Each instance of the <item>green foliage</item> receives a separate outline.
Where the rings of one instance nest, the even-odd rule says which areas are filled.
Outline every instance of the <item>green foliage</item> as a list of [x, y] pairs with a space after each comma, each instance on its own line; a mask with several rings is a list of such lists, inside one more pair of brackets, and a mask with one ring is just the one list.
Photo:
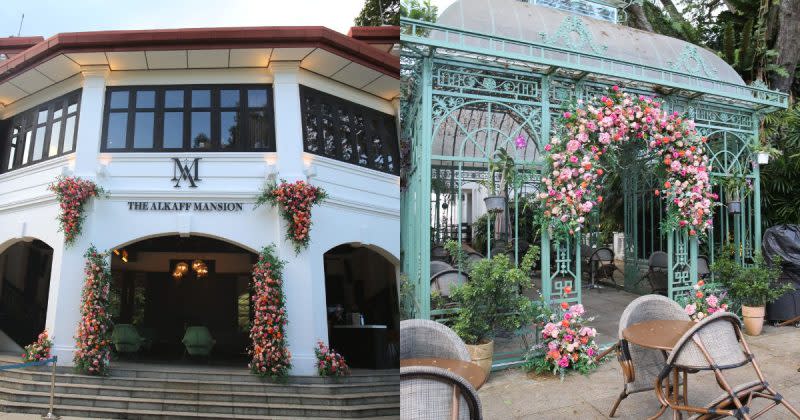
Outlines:
[[366, 0], [364, 5], [361, 11], [354, 21], [355, 26], [366, 26], [399, 25], [399, 20], [400, 0]]
[[446, 241], [443, 246], [450, 256], [452, 261], [453, 266], [460, 270], [464, 271], [468, 271], [467, 260], [467, 256], [463, 249], [461, 245], [458, 241], [450, 239], [451, 240]]
[[774, 301], [784, 294], [795, 289], [792, 284], [778, 284], [777, 281], [781, 273], [780, 259], [775, 260], [772, 267], [766, 264], [761, 254], [757, 253], [754, 257], [753, 265], [749, 267], [743, 267], [734, 261], [734, 248], [730, 245], [726, 245], [711, 268], [716, 280], [727, 290], [730, 298], [736, 303], [747, 306], [758, 307]]
[[400, 313], [401, 319], [414, 319], [419, 309], [419, 304], [416, 298], [416, 286], [411, 282], [406, 274], [402, 273], [400, 277], [400, 293], [399, 297], [400, 301]]
[[514, 267], [514, 263], [505, 255], [497, 255], [492, 258], [478, 261], [471, 265], [469, 273], [470, 282], [453, 288], [452, 297], [460, 309], [452, 329], [468, 344], [478, 344], [493, 339], [496, 330], [514, 331], [532, 322], [536, 315], [536, 305], [520, 292], [531, 286], [531, 269], [539, 257], [539, 248], [534, 246], [525, 255], [519, 267]]
[[487, 212], [475, 220], [472, 225], [472, 232], [473, 236], [472, 243], [472, 247], [482, 254], [486, 255], [488, 252], [488, 241], [487, 230], [490, 216]]
[[430, 0], [403, 0], [400, 5], [400, 15], [403, 17], [430, 22], [435, 22], [437, 18], [438, 10], [437, 6], [431, 4]]
[[766, 165], [760, 167], [762, 207], [762, 219], [766, 226], [778, 224], [800, 224], [800, 208], [797, 197], [800, 197], [800, 140], [800, 103], [795, 103], [792, 107], [786, 110], [767, 115], [764, 119], [762, 134], [766, 142], [783, 151], [782, 156], [777, 156]]
[[736, 43], [734, 30], [732, 22], [728, 22], [725, 26], [723, 42], [723, 48], [724, 58], [728, 64], [735, 65], [735, 56], [736, 58], [735, 45]]

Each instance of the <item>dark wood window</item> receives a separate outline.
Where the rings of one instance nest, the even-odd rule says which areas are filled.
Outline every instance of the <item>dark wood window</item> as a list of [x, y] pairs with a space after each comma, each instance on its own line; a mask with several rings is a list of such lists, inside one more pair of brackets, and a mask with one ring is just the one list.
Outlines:
[[399, 174], [399, 146], [394, 116], [339, 98], [305, 86], [300, 86], [304, 144], [304, 151], [395, 175]]
[[74, 150], [79, 113], [80, 89], [25, 111], [12, 117], [3, 124], [1, 133], [4, 140], [2, 151], [2, 160], [0, 164], [0, 172], [6, 172], [70, 153]]
[[212, 151], [275, 151], [274, 112], [271, 85], [178, 85], [174, 86], [155, 86], [111, 87], [107, 89], [104, 121], [102, 150], [109, 152], [133, 152]]

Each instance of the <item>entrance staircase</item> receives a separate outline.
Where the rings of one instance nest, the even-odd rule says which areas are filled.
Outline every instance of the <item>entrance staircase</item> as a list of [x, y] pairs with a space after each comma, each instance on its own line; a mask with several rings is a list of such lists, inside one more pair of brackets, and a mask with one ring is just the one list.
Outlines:
[[[76, 374], [70, 368], [58, 367], [56, 375], [54, 414], [62, 416], [127, 419], [283, 419], [314, 418], [318, 419], [363, 418], [399, 419], [399, 374], [397, 370], [372, 371], [356, 369], [351, 376], [339, 379], [312, 377], [291, 377], [285, 383], [263, 380], [251, 374], [244, 368], [209, 366], [179, 366], [163, 364], [119, 362], [112, 365], [112, 375], [102, 378]], [[5, 412], [47, 414], [50, 394], [51, 366], [0, 371], [0, 409]], [[20, 362], [18, 356], [0, 355], [0, 365]]]

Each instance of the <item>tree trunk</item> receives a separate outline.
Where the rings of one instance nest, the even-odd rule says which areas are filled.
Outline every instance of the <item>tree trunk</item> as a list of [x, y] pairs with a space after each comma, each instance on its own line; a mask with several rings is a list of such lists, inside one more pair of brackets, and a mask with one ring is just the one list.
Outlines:
[[779, 90], [788, 93], [792, 86], [800, 57], [800, 23], [800, 0], [781, 0], [778, 22], [779, 27], [774, 49], [778, 52], [777, 57], [777, 65], [782, 67], [788, 72], [788, 76], [784, 77], [774, 73], [770, 74], [771, 88]]
[[653, 28], [646, 16], [644, 10], [642, 6], [638, 4], [633, 4], [626, 9], [629, 14], [629, 24], [634, 28], [647, 31], [649, 32], [653, 32]]

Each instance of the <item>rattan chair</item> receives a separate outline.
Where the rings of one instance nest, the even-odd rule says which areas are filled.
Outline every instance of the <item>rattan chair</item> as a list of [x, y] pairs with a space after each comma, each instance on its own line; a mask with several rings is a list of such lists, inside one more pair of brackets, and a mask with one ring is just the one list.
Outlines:
[[[478, 420], [482, 419], [480, 400], [475, 390], [469, 382], [454, 373], [438, 367], [416, 366], [400, 368], [400, 382], [401, 410], [400, 419], [429, 420], [436, 420], [457, 418], [463, 420]], [[452, 416], [457, 412], [458, 416]]]
[[644, 348], [627, 342], [622, 335], [622, 331], [633, 324], [653, 320], [690, 320], [689, 316], [685, 312], [676, 302], [666, 297], [655, 294], [642, 296], [632, 301], [625, 309], [620, 319], [618, 332], [619, 342], [602, 354], [600, 359], [611, 351], [616, 350], [623, 375], [624, 382], [623, 389], [612, 407], [609, 416], [613, 418], [621, 401], [630, 395], [636, 393], [653, 390], [656, 379], [666, 365], [666, 357], [662, 351]]
[[[710, 419], [731, 416], [738, 418], [751, 419], [759, 417], [773, 408], [781, 404], [798, 419], [800, 413], [767, 383], [759, 367], [742, 334], [740, 320], [734, 314], [727, 312], [718, 312], [700, 321], [681, 337], [668, 357], [666, 365], [659, 374], [656, 384], [656, 390], [659, 401], [677, 412], [683, 411], [696, 414], [694, 418]], [[673, 369], [684, 370], [704, 370], [713, 371], [718, 385], [723, 389], [724, 393], [704, 407], [679, 404], [669, 400], [664, 393], [663, 381], [668, 380]], [[723, 372], [727, 370], [741, 367], [749, 364], [753, 367], [757, 380], [734, 386], [730, 385]], [[766, 407], [755, 413], [751, 412], [751, 402], [760, 398], [771, 401]]]
[[443, 358], [467, 361], [471, 360], [469, 353], [464, 343], [452, 329], [434, 321], [421, 319], [401, 320], [400, 327], [400, 359], [419, 358]]
[[668, 276], [667, 272], [668, 260], [668, 255], [662, 251], [655, 251], [650, 256], [648, 260], [648, 272], [638, 280], [637, 287], [645, 278], [648, 280], [652, 293], [656, 293], [666, 295], [668, 288], [667, 282]]
[[450, 297], [451, 295], [453, 286], [460, 285], [468, 281], [468, 275], [463, 271], [453, 269], [442, 271], [431, 276], [430, 282], [432, 291], [434, 290], [444, 297]]
[[435, 260], [431, 260], [430, 263], [430, 275], [433, 276], [443, 271], [452, 270], [453, 266], [446, 262]]
[[613, 284], [617, 287], [617, 283], [614, 277], [614, 272], [621, 272], [614, 262], [615, 258], [614, 252], [610, 248], [604, 247], [593, 251], [589, 260], [592, 284], [601, 279], [610, 279]]

